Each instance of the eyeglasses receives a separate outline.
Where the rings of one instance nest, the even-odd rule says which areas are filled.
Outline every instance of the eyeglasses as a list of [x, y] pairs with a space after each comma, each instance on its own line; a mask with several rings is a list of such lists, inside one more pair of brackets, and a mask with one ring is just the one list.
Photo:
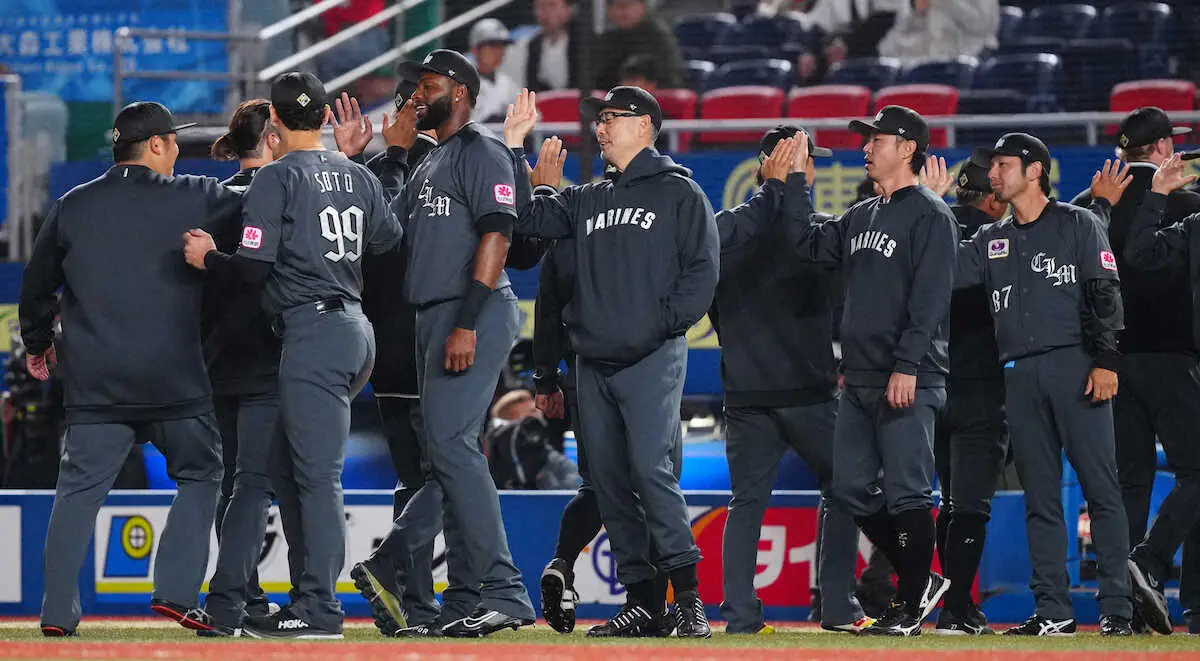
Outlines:
[[606, 125], [616, 118], [631, 117], [641, 116], [637, 113], [629, 112], [623, 112], [605, 111], [598, 114], [595, 123]]

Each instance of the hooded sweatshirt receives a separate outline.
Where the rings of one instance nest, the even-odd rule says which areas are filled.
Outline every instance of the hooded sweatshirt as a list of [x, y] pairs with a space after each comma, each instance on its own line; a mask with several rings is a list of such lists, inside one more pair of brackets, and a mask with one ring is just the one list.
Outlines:
[[691, 172], [651, 148], [645, 148], [616, 178], [570, 187], [554, 195], [535, 195], [530, 203], [521, 208], [513, 230], [523, 234], [555, 239], [574, 237], [577, 270], [571, 300], [564, 313], [571, 346], [582, 359], [622, 367], [638, 362], [671, 338], [682, 336], [709, 310], [719, 275], [719, 240], [713, 212], [705, 194], [690, 177]]

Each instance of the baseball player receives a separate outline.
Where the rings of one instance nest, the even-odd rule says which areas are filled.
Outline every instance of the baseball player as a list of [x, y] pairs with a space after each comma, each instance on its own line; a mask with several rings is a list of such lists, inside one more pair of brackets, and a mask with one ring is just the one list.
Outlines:
[[282, 157], [259, 170], [246, 193], [242, 237], [235, 255], [218, 252], [210, 236], [197, 229], [185, 236], [185, 259], [195, 268], [213, 271], [216, 277], [238, 277], [249, 283], [265, 283], [263, 305], [282, 338], [282, 357], [279, 369], [281, 427], [271, 452], [272, 482], [278, 496], [281, 516], [290, 551], [289, 561], [293, 582], [291, 604], [272, 616], [246, 618], [242, 630], [250, 636], [268, 638], [341, 638], [344, 615], [334, 589], [345, 560], [345, 519], [341, 488], [341, 470], [350, 424], [350, 401], [366, 382], [374, 360], [373, 332], [360, 307], [362, 255], [394, 249], [403, 234], [383, 195], [382, 187], [370, 171], [339, 153], [324, 150], [320, 133], [328, 112], [323, 85], [314, 75], [293, 72], [280, 76], [271, 86], [271, 119], [282, 137]]
[[[685, 333], [710, 307], [718, 275], [719, 241], [710, 205], [688, 171], [652, 149], [663, 116], [655, 97], [637, 87], [615, 87], [603, 98], [584, 99], [579, 106], [584, 118], [593, 120], [604, 158], [620, 173], [614, 178], [536, 197], [518, 216], [517, 231], [546, 238], [574, 238], [577, 273], [567, 317], [571, 346], [576, 352], [581, 437], [587, 453], [590, 476], [617, 563], [617, 574], [629, 594], [626, 606], [594, 635], [661, 629], [664, 603], [655, 595], [655, 574], [667, 574], [675, 589], [676, 630], [680, 637], [708, 637], [712, 634], [699, 595], [696, 568], [700, 558], [678, 482], [678, 458], [682, 437], [679, 415], [687, 352]], [[536, 110], [523, 91], [520, 112], [526, 135], [536, 123]], [[543, 145], [541, 159], [559, 151], [553, 140]], [[637, 509], [636, 493], [645, 515]]]
[[416, 331], [418, 383], [425, 426], [425, 447], [434, 477], [441, 486], [446, 518], [471, 515], [470, 524], [445, 526], [449, 552], [462, 552], [481, 593], [477, 608], [440, 628], [423, 627], [401, 635], [486, 636], [496, 631], [533, 624], [534, 613], [518, 571], [512, 562], [500, 515], [498, 496], [477, 440], [501, 370], [516, 339], [519, 325], [516, 301], [504, 272], [518, 197], [529, 193], [516, 188], [518, 158], [497, 138], [470, 120], [479, 90], [479, 74], [465, 57], [455, 51], [437, 50], [421, 61], [400, 64], [401, 76], [420, 81], [410, 103], [416, 108], [419, 129], [433, 129], [441, 142], [414, 171], [394, 203], [409, 227], [409, 264], [405, 282], [407, 300], [417, 308]]
[[[271, 615], [272, 606], [259, 584], [257, 566], [266, 527], [267, 512], [274, 498], [267, 467], [269, 450], [278, 420], [278, 372], [280, 345], [261, 306], [261, 290], [247, 288], [239, 282], [206, 281], [203, 318], [206, 324], [205, 352], [214, 393], [214, 408], [222, 439], [224, 470], [221, 498], [217, 508], [218, 558], [204, 606], [214, 630], [200, 635], [235, 635], [245, 615]], [[274, 160], [282, 137], [270, 126], [270, 102], [262, 98], [243, 102], [230, 119], [229, 130], [214, 143], [211, 152], [214, 159], [239, 161], [239, 172], [222, 184], [237, 192], [244, 193], [258, 169]], [[219, 247], [232, 253], [240, 238], [240, 226], [232, 223], [214, 238]]]
[[[421, 448], [424, 429], [417, 391], [417, 374], [414, 351], [416, 310], [406, 301], [403, 284], [408, 258], [404, 249], [363, 257], [363, 310], [373, 325], [377, 354], [371, 380], [388, 448], [399, 482], [394, 495], [393, 520], [399, 520], [409, 502], [423, 493], [412, 514], [433, 519], [434, 536], [442, 524], [441, 493], [428, 470], [428, 463]], [[362, 596], [369, 602], [375, 622], [383, 635], [391, 636], [403, 628], [433, 624], [443, 610], [436, 600], [433, 579], [433, 535], [419, 542], [411, 536], [398, 533], [394, 527], [370, 556], [352, 568], [350, 574]], [[335, 102], [336, 110], [334, 134], [339, 150], [357, 162], [375, 134], [369, 118], [361, 113], [357, 100], [344, 93]], [[388, 148], [365, 163], [376, 177], [386, 178], [392, 165], [410, 173], [438, 143], [433, 131], [421, 131], [410, 148], [389, 144]], [[416, 81], [400, 78], [393, 96], [397, 120], [416, 87]], [[452, 604], [459, 599], [460, 578], [455, 571], [443, 598]], [[479, 597], [476, 589], [461, 597], [468, 603], [458, 610], [468, 615]], [[385, 123], [385, 140], [396, 137], [397, 123]], [[428, 483], [434, 486], [431, 493], [421, 492]]]
[[[1131, 543], [1140, 548], [1132, 557], [1130, 567], [1135, 584], [1135, 610], [1151, 628], [1163, 634], [1172, 632], [1164, 598], [1159, 599], [1155, 575], [1168, 577], [1173, 555], [1188, 533], [1200, 502], [1200, 384], [1190, 373], [1196, 363], [1196, 346], [1189, 331], [1191, 296], [1184, 262], [1171, 269], [1156, 263], [1144, 270], [1125, 263], [1126, 240], [1135, 216], [1160, 165], [1174, 153], [1173, 136], [1190, 133], [1190, 127], [1172, 127], [1166, 112], [1149, 106], [1131, 112], [1119, 126], [1116, 156], [1129, 163], [1133, 180], [1120, 202], [1113, 207], [1108, 235], [1120, 268], [1122, 297], [1126, 311], [1126, 327], [1119, 337], [1121, 386], [1113, 405], [1118, 470]], [[1151, 492], [1157, 470], [1156, 440], [1162, 444], [1175, 477], [1175, 485], [1162, 504], [1152, 528], [1147, 532]], [[1169, 226], [1200, 210], [1200, 195], [1188, 190], [1171, 191], [1161, 226]], [[1075, 203], [1087, 203], [1087, 192], [1077, 197]]]
[[[764, 622], [762, 605], [754, 590], [760, 530], [783, 454], [792, 447], [815, 473], [827, 498], [833, 473], [834, 429], [837, 413], [837, 378], [832, 336], [833, 323], [827, 271], [795, 260], [786, 239], [790, 223], [782, 220], [785, 197], [808, 195], [806, 184], [815, 172], [813, 157], [830, 157], [831, 151], [816, 146], [806, 136], [808, 159], [798, 162], [797, 127], [779, 126], [763, 135], [760, 148], [759, 190], [744, 204], [715, 215], [721, 241], [721, 274], [710, 316], [721, 342], [727, 431], [726, 448], [732, 491], [723, 541], [723, 613], [729, 634], [773, 633], [774, 629]], [[817, 566], [823, 628], [857, 633], [871, 624], [853, 596], [858, 532], [853, 520], [843, 508], [825, 508]]]
[[[1197, 479], [1192, 458], [1197, 450], [1195, 444], [1179, 445], [1160, 432], [1159, 438], [1170, 453], [1168, 457], [1175, 472], [1175, 486], [1161, 506], [1153, 526], [1143, 541], [1132, 550], [1130, 566], [1136, 606], [1146, 623], [1157, 630], [1171, 631], [1162, 586], [1169, 579], [1175, 551], [1185, 536], [1180, 596], [1189, 633], [1200, 633], [1200, 525], [1195, 483]], [[1153, 175], [1151, 191], [1145, 194], [1130, 226], [1123, 257], [1130, 266], [1152, 272], [1158, 269], [1168, 270], [1187, 280], [1191, 298], [1192, 347], [1200, 347], [1200, 269], [1195, 261], [1200, 252], [1196, 227], [1200, 214], [1195, 213], [1172, 225], [1162, 226], [1162, 218], [1172, 210], [1172, 193], [1196, 179], [1183, 162], [1200, 157], [1200, 151], [1170, 156]], [[1194, 414], [1195, 400], [1182, 409], [1175, 408], [1165, 414], [1186, 419]], [[1189, 375], [1194, 381], [1200, 372], [1195, 366], [1195, 357]]]
[[192, 124], [178, 124], [161, 104], [141, 102], [125, 106], [115, 118], [112, 136], [115, 165], [98, 178], [71, 190], [51, 207], [24, 272], [18, 312], [31, 376], [46, 381], [56, 361], [53, 329], [57, 291], [61, 288], [62, 326], [66, 420], [64, 448], [46, 540], [41, 630], [47, 637], [74, 636], [81, 617], [78, 580], [91, 540], [97, 513], [135, 443], [150, 441], [166, 456], [167, 472], [178, 487], [166, 525], [157, 535], [152, 609], [196, 631], [210, 628], [207, 615], [196, 606], [207, 566], [209, 541], [221, 479], [220, 437], [213, 414], [212, 393], [202, 350], [200, 316], [204, 279], [178, 262], [178, 237], [190, 227], [217, 228], [237, 221], [242, 198], [212, 178], [171, 176], [179, 151], [175, 133]]
[[[847, 508], [872, 543], [883, 551], [899, 574], [896, 599], [879, 620], [861, 632], [868, 635], [914, 636], [949, 586], [945, 578], [931, 571], [935, 532], [932, 514], [933, 428], [936, 412], [944, 406], [947, 365], [945, 326], [949, 309], [956, 229], [953, 215], [941, 198], [917, 182], [928, 145], [929, 130], [922, 117], [908, 108], [887, 105], [869, 122], [854, 120], [849, 128], [865, 136], [866, 171], [884, 193], [852, 207], [836, 222], [808, 223], [813, 208], [806, 194], [787, 198], [799, 208], [790, 217], [799, 219], [797, 243], [802, 259], [843, 266], [846, 295], [841, 329], [845, 390], [838, 409], [833, 472], [834, 507]], [[801, 158], [807, 158], [807, 145], [801, 140]]]
[[[1009, 635], [1071, 635], [1076, 631], [1065, 564], [1067, 541], [1061, 496], [1062, 450], [1078, 474], [1089, 509], [1099, 571], [1100, 633], [1107, 636], [1131, 635], [1132, 609], [1126, 555], [1128, 530], [1117, 481], [1110, 400], [1118, 391], [1116, 333], [1123, 326], [1117, 264], [1100, 221], [1090, 211], [1049, 199], [1051, 158], [1043, 142], [1028, 134], [1012, 133], [1002, 136], [992, 148], [977, 149], [971, 157], [980, 166], [988, 165], [991, 187], [997, 199], [1013, 206], [1012, 216], [982, 228], [958, 249], [956, 287], [983, 285], [989, 299], [1006, 380], [1006, 407], [1016, 468], [1025, 492], [1028, 536], [1036, 610], [1024, 623], [1005, 632]], [[1095, 196], [1118, 200], [1127, 179], [1106, 189], [1093, 188]]]

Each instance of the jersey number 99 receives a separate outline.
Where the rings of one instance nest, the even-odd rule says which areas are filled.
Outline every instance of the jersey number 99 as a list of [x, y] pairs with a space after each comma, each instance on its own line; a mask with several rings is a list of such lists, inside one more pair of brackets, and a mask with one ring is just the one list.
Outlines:
[[351, 206], [339, 213], [333, 206], [327, 206], [319, 212], [322, 234], [324, 238], [334, 244], [335, 248], [324, 253], [324, 257], [333, 262], [339, 262], [344, 259], [350, 262], [356, 261], [360, 258], [362, 251], [364, 212], [356, 206]]

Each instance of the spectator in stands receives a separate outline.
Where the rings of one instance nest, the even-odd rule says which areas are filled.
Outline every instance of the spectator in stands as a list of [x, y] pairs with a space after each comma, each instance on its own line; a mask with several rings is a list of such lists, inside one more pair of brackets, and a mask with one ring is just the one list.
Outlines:
[[816, 0], [806, 15], [828, 35], [824, 51], [826, 68], [844, 59], [877, 56], [879, 43], [892, 27], [907, 16], [910, 10], [909, 0]]
[[999, 0], [914, 0], [912, 12], [896, 23], [879, 44], [878, 51], [881, 56], [899, 58], [907, 63], [927, 59], [947, 59], [962, 55], [976, 56], [983, 50], [996, 48], [1000, 19]]
[[488, 458], [489, 468], [498, 489], [576, 489], [580, 483], [580, 477], [574, 464], [561, 453], [550, 446], [548, 426], [540, 411], [536, 408], [533, 393], [528, 390], [518, 389], [507, 393], [499, 398], [491, 409], [492, 427], [483, 439], [483, 449]]
[[583, 41], [589, 34], [576, 15], [575, 0], [534, 0], [534, 13], [541, 30], [529, 39], [512, 44], [507, 50], [501, 70], [516, 82], [518, 87], [524, 87], [536, 92], [551, 90], [579, 88], [580, 54]]
[[[389, 21], [370, 29], [319, 55], [316, 59], [318, 75], [323, 81], [329, 81], [377, 56], [391, 47], [391, 36], [388, 31]], [[344, 4], [331, 8], [321, 15], [325, 38], [328, 38], [381, 12], [385, 6], [384, 0], [349, 0]]]
[[609, 89], [619, 84], [621, 67], [629, 57], [640, 54], [648, 55], [661, 64], [663, 87], [676, 88], [682, 87], [684, 65], [677, 42], [671, 30], [653, 14], [646, 5], [646, 0], [607, 0], [608, 18], [614, 27], [602, 34], [596, 44], [593, 60], [595, 64], [596, 78], [593, 86], [598, 89]]
[[476, 121], [503, 121], [508, 106], [522, 90], [515, 81], [499, 68], [511, 41], [509, 30], [498, 19], [486, 18], [475, 23], [470, 30], [469, 44], [480, 78], [479, 94], [476, 100], [474, 116]]

